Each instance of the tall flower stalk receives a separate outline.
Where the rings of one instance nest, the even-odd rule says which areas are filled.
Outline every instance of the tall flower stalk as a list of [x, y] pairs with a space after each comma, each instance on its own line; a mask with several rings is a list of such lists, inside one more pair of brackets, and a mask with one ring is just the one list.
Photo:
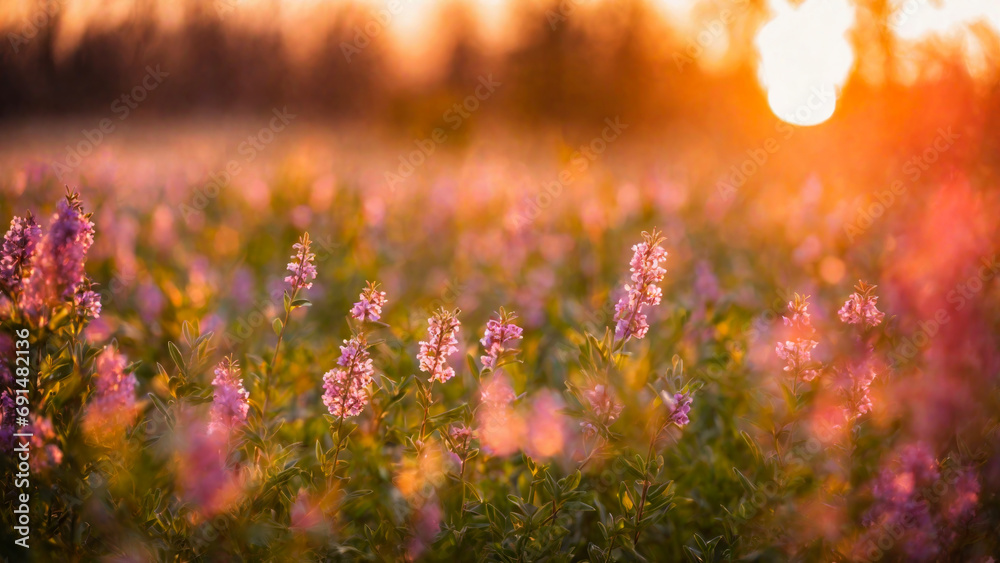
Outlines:
[[866, 329], [875, 327], [883, 321], [885, 315], [876, 306], [878, 298], [874, 293], [877, 286], [868, 284], [860, 280], [855, 287], [855, 292], [851, 294], [837, 314], [843, 323], [856, 324]]
[[647, 452], [643, 469], [643, 486], [640, 501], [637, 506], [634, 522], [635, 529], [632, 543], [637, 545], [642, 531], [641, 524], [649, 490], [655, 478], [653, 464], [653, 454], [656, 442], [665, 430], [671, 425], [676, 425], [679, 429], [690, 423], [689, 416], [693, 399], [691, 393], [685, 392], [672, 394], [665, 392], [661, 392], [661, 396], [666, 411], [666, 415], [663, 421], [652, 435]]
[[274, 326], [277, 336], [275, 348], [268, 366], [264, 386], [264, 399], [262, 412], [266, 415], [269, 405], [271, 384], [284, 334], [290, 318], [291, 311], [299, 307], [311, 305], [308, 301], [298, 299], [299, 292], [312, 287], [312, 282], [316, 277], [315, 256], [311, 251], [311, 241], [306, 231], [293, 246], [294, 253], [286, 269], [291, 273], [284, 280], [289, 284], [289, 290], [286, 290], [284, 298], [284, 321], [276, 320]]
[[93, 379], [93, 397], [87, 408], [86, 420], [88, 431], [95, 436], [118, 435], [132, 422], [136, 414], [135, 393], [137, 382], [134, 375], [126, 372], [126, 358], [111, 348], [107, 348], [97, 357]]
[[447, 359], [458, 351], [458, 341], [457, 336], [460, 330], [461, 324], [457, 317], [461, 310], [449, 311], [442, 307], [428, 319], [428, 332], [427, 339], [419, 342], [420, 350], [418, 354], [419, 369], [430, 376], [425, 388], [422, 383], [418, 386], [423, 396], [417, 398], [422, 402], [423, 416], [419, 436], [419, 440], [423, 440], [429, 413], [430, 406], [432, 402], [431, 389], [433, 383], [437, 381], [443, 384], [455, 376], [455, 371], [448, 363]]
[[[476, 408], [479, 424], [478, 434], [484, 449], [489, 452], [504, 455], [513, 451], [520, 447], [516, 426], [512, 426], [516, 421], [512, 406], [516, 398], [514, 391], [505, 374], [499, 370], [502, 366], [515, 361], [520, 350], [513, 347], [522, 337], [523, 330], [515, 323], [517, 317], [516, 313], [507, 311], [501, 307], [497, 313], [497, 317], [488, 321], [483, 337], [480, 341], [486, 353], [480, 357], [484, 369], [479, 373], [481, 402]], [[484, 380], [484, 373], [488, 375]]]
[[848, 471], [853, 467], [854, 455], [857, 445], [857, 438], [861, 431], [860, 418], [871, 411], [873, 406], [870, 395], [870, 389], [878, 375], [874, 365], [874, 348], [871, 338], [872, 334], [871, 330], [882, 323], [885, 314], [876, 308], [878, 297], [875, 293], [876, 286], [861, 280], [855, 285], [855, 292], [851, 294], [838, 312], [839, 319], [846, 324], [858, 326], [855, 339], [860, 348], [861, 357], [857, 358], [836, 370], [838, 390], [842, 403], [841, 407], [848, 429], [848, 443], [846, 447]]
[[461, 500], [459, 518], [459, 523], [464, 521], [466, 498], [466, 471], [468, 462], [472, 455], [472, 442], [474, 435], [473, 431], [463, 423], [449, 427], [446, 437], [450, 450], [460, 459], [459, 480], [459, 484], [461, 488]]
[[489, 320], [483, 337], [480, 342], [485, 349], [486, 353], [480, 357], [484, 369], [494, 370], [503, 364], [502, 358], [514, 354], [519, 350], [511, 348], [516, 341], [521, 340], [523, 331], [515, 322], [517, 318], [516, 313], [506, 311], [501, 307], [497, 313], [497, 318]]
[[[6, 282], [17, 285], [21, 291], [20, 306], [30, 320], [39, 325], [45, 324], [54, 309], [69, 303], [75, 312], [96, 313], [95, 301], [100, 302], [97, 294], [91, 291], [89, 282], [86, 277], [85, 266], [88, 252], [94, 241], [94, 227], [89, 214], [85, 214], [78, 193], [68, 193], [65, 199], [60, 201], [47, 231], [38, 239], [38, 232], [30, 220], [12, 226], [14, 231], [9, 242], [5, 237], [3, 264]], [[22, 279], [15, 284], [15, 275]]]
[[816, 378], [819, 373], [817, 366], [812, 359], [812, 352], [819, 343], [814, 339], [815, 330], [812, 326], [808, 310], [809, 302], [809, 296], [800, 296], [797, 292], [788, 304], [788, 314], [782, 317], [784, 324], [792, 332], [789, 339], [777, 342], [775, 349], [776, 355], [785, 362], [784, 371], [792, 376], [792, 394], [797, 395], [799, 381], [809, 382]]
[[330, 415], [339, 419], [334, 433], [335, 451], [331, 474], [331, 478], [335, 477], [339, 455], [344, 445], [343, 426], [345, 419], [359, 415], [370, 400], [368, 389], [373, 380], [374, 372], [373, 361], [368, 350], [368, 341], [362, 332], [345, 341], [341, 348], [341, 355], [337, 362], [340, 367], [328, 371], [323, 377], [324, 385], [323, 401]]
[[366, 287], [359, 296], [359, 301], [355, 303], [350, 312], [350, 316], [355, 319], [364, 322], [379, 322], [382, 314], [382, 308], [387, 301], [386, 292], [379, 290], [379, 283], [368, 281]]
[[217, 365], [214, 371], [215, 377], [212, 382], [213, 388], [213, 404], [211, 410], [211, 421], [208, 429], [209, 433], [221, 432], [229, 436], [233, 431], [246, 422], [249, 409], [249, 393], [244, 387], [238, 363], [230, 357], [225, 359]]
[[667, 259], [668, 252], [660, 246], [665, 239], [659, 231], [653, 228], [652, 232], [642, 232], [643, 242], [632, 246], [633, 256], [630, 262], [631, 284], [625, 284], [626, 293], [617, 303], [615, 309], [615, 339], [619, 346], [631, 338], [642, 339], [647, 334], [649, 327], [646, 315], [644, 311], [646, 307], [659, 305], [662, 297], [662, 290], [658, 285], [664, 278], [666, 271], [660, 264]]
[[42, 235], [41, 229], [30, 212], [24, 217], [14, 217], [4, 238], [0, 260], [0, 287], [14, 300], [20, 295], [24, 280], [30, 272], [31, 261], [35, 253], [35, 249]]

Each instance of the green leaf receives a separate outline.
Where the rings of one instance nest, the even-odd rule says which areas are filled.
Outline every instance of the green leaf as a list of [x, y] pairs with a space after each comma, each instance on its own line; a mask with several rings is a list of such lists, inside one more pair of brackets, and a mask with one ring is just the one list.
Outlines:
[[745, 431], [740, 430], [740, 434], [744, 441], [750, 449], [752, 454], [757, 462], [761, 464], [763, 457], [759, 447], [750, 435]]
[[479, 370], [474, 357], [472, 354], [467, 354], [467, 360], [470, 371], [471, 374], [475, 375], [479, 375]]
[[171, 357], [175, 363], [177, 367], [181, 372], [186, 374], [185, 362], [184, 361], [181, 352], [173, 342], [168, 342], [168, 349]]
[[538, 468], [534, 461], [526, 454], [522, 454], [523, 459], [533, 476], [537, 474]]
[[362, 489], [363, 490], [358, 490], [347, 493], [344, 498], [344, 502], [348, 501], [366, 496], [372, 493], [372, 490]]
[[506, 522], [506, 519], [500, 511], [496, 507], [491, 504], [487, 504], [485, 505], [488, 521], [502, 530]]
[[182, 322], [182, 336], [184, 340], [189, 346], [192, 345], [194, 339], [191, 334], [191, 327], [189, 322], [186, 320]]
[[156, 409], [160, 411], [164, 416], [169, 416], [168, 412], [167, 407], [159, 397], [152, 393], [148, 393], [148, 396]]
[[483, 501], [482, 497], [478, 491], [475, 487], [471, 482], [466, 481], [465, 485], [466, 489], [472, 496], [476, 501], [481, 503]]
[[574, 473], [567, 477], [563, 487], [563, 492], [569, 492], [575, 490], [579, 485], [582, 478], [582, 473], [578, 470], [574, 472]]
[[272, 324], [272, 328], [275, 334], [280, 336], [283, 328], [283, 322], [279, 319], [275, 318]]
[[618, 497], [621, 505], [623, 509], [627, 512], [631, 512], [634, 506], [634, 504], [628, 491], [628, 488], [625, 482], [621, 482], [619, 488]]
[[756, 491], [757, 487], [743, 474], [735, 467], [732, 468], [734, 472], [748, 494], [752, 495]]

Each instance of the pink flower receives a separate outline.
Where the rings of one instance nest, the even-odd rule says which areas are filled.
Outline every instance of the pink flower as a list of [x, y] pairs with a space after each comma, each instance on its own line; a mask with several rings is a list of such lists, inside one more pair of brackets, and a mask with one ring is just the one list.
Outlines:
[[584, 395], [590, 404], [590, 406], [597, 419], [601, 420], [607, 425], [613, 423], [620, 415], [624, 407], [623, 403], [615, 399], [608, 391], [604, 385], [597, 385], [590, 389], [584, 391]]
[[459, 311], [450, 312], [441, 307], [428, 321], [429, 325], [427, 340], [419, 342], [420, 352], [418, 353], [419, 369], [424, 372], [430, 374], [429, 380], [444, 383], [456, 375], [454, 369], [448, 365], [447, 358], [459, 350], [457, 336], [461, 324], [457, 318]]
[[375, 322], [379, 321], [382, 313], [382, 308], [387, 301], [385, 292], [377, 290], [379, 285], [377, 282], [368, 282], [366, 287], [359, 296], [359, 301], [355, 303], [351, 310], [350, 314], [352, 318], [365, 322], [366, 321]]
[[512, 404], [516, 397], [514, 391], [506, 377], [500, 372], [484, 380], [481, 395], [482, 403], [477, 415], [479, 422], [478, 434], [484, 451], [491, 454], [503, 456], [514, 452], [522, 446], [526, 429], [523, 419], [512, 409]]
[[873, 406], [870, 396], [870, 388], [877, 375], [875, 369], [867, 365], [858, 365], [836, 370], [837, 376], [838, 391], [841, 398], [843, 411], [846, 419], [851, 422], [863, 415], [871, 412]]
[[314, 264], [315, 256], [310, 250], [311, 243], [308, 233], [304, 233], [300, 238], [298, 242], [292, 246], [296, 253], [292, 255], [292, 260], [287, 266], [287, 271], [293, 272], [285, 278], [285, 282], [290, 285], [294, 294], [303, 289], [308, 289], [312, 287], [312, 281], [317, 277], [317, 272]]
[[933, 455], [924, 444], [917, 444], [904, 447], [897, 458], [879, 474], [872, 487], [874, 502], [862, 520], [869, 531], [861, 540], [876, 539], [887, 530], [901, 530], [903, 535], [899, 537], [897, 543], [906, 555], [907, 560], [929, 560], [934, 558], [939, 551], [938, 534], [940, 527], [925, 498], [923, 491], [931, 490], [940, 477], [937, 463]]
[[295, 532], [321, 532], [329, 528], [329, 524], [326, 520], [324, 516], [321, 500], [313, 499], [305, 489], [300, 489], [295, 501], [289, 510], [290, 529]]
[[238, 363], [228, 358], [218, 364], [214, 371], [215, 377], [212, 382], [214, 390], [213, 395], [213, 404], [211, 410], [211, 422], [208, 427], [209, 432], [220, 432], [229, 433], [246, 422], [249, 409], [249, 392], [244, 388]]
[[93, 380], [93, 397], [87, 409], [86, 419], [88, 431], [95, 435], [119, 432], [132, 423], [137, 413], [135, 399], [137, 382], [135, 376], [124, 372], [127, 364], [125, 357], [111, 348], [106, 348], [97, 358]]
[[453, 452], [464, 458], [470, 449], [472, 438], [473, 440], [473, 431], [463, 424], [450, 426], [448, 430], [449, 445]]
[[341, 367], [330, 370], [324, 376], [324, 392], [323, 400], [330, 414], [336, 417], [352, 417], [360, 414], [369, 401], [368, 386], [372, 383], [374, 372], [373, 362], [367, 349], [367, 343], [363, 335], [358, 335], [344, 342], [338, 363]]
[[795, 333], [800, 334], [811, 335], [814, 331], [811, 322], [811, 315], [808, 311], [808, 296], [803, 297], [796, 295], [794, 300], [788, 302], [788, 307], [789, 315], [782, 317], [784, 325], [792, 329]]
[[483, 385], [481, 393], [481, 399], [483, 403], [489, 406], [507, 406], [511, 404], [516, 397], [514, 391], [506, 377], [500, 375], [496, 375], [491, 378]]
[[679, 427], [685, 426], [690, 423], [689, 416], [693, 399], [690, 393], [677, 393], [672, 396], [665, 392], [660, 393], [669, 412], [668, 423], [672, 423]]
[[184, 500], [196, 506], [203, 516], [211, 516], [225, 510], [238, 500], [242, 484], [238, 471], [227, 463], [227, 438], [222, 434], [208, 431], [203, 421], [193, 420], [185, 423], [177, 428], [178, 451], [177, 459], [178, 467], [176, 474], [179, 488]]
[[778, 357], [786, 362], [784, 371], [800, 375], [804, 381], [811, 381], [818, 375], [818, 371], [807, 366], [812, 365], [811, 352], [819, 343], [815, 341], [806, 339], [798, 339], [793, 341], [788, 341], [778, 342], [775, 349]]
[[859, 324], [870, 328], [878, 325], [884, 320], [884, 313], [879, 311], [876, 306], [878, 298], [873, 292], [877, 286], [865, 284], [862, 280], [855, 286], [856, 292], [852, 294], [838, 312], [841, 321], [850, 324]]
[[413, 515], [413, 524], [414, 536], [409, 540], [407, 551], [407, 560], [416, 560], [432, 545], [436, 536], [440, 533], [443, 516], [443, 512], [436, 498], [430, 498], [417, 507]]
[[59, 203], [48, 230], [37, 245], [30, 273], [23, 284], [23, 307], [28, 315], [38, 321], [43, 318], [47, 310], [64, 303], [76, 304], [77, 291], [85, 282], [85, 264], [88, 251], [93, 243], [93, 224], [83, 212], [78, 194], [72, 194]]
[[533, 399], [526, 423], [527, 432], [524, 448], [534, 457], [552, 457], [562, 452], [565, 445], [569, 438], [566, 417], [563, 413], [564, 403], [559, 395], [549, 390], [542, 390]]
[[659, 264], [666, 260], [667, 253], [660, 245], [665, 239], [654, 229], [651, 233], [643, 232], [644, 242], [632, 246], [634, 254], [630, 263], [631, 279], [633, 283], [625, 285], [626, 294], [616, 303], [614, 320], [616, 320], [615, 339], [623, 341], [633, 337], [643, 339], [649, 328], [646, 315], [643, 311], [644, 307], [657, 305], [661, 302], [662, 291], [656, 284], [663, 280], [667, 270]]
[[4, 239], [0, 261], [0, 286], [11, 295], [15, 296], [20, 293], [23, 280], [30, 271], [30, 266], [37, 244], [41, 238], [41, 229], [36, 223], [33, 216], [29, 213], [25, 218], [17, 217], [13, 218]]
[[811, 381], [818, 375], [818, 371], [814, 369], [811, 354], [811, 352], [819, 343], [811, 338], [815, 331], [812, 327], [808, 310], [808, 296], [803, 297], [796, 294], [793, 301], [788, 302], [789, 315], [783, 317], [784, 324], [792, 330], [792, 339], [778, 342], [775, 349], [777, 356], [785, 362], [784, 372], [788, 372], [796, 378], [800, 377], [805, 381]]
[[979, 499], [980, 485], [975, 472], [971, 467], [961, 469], [954, 485], [954, 493], [946, 508], [946, 515], [951, 522], [959, 522], [973, 516]]
[[31, 449], [34, 453], [31, 460], [31, 468], [35, 471], [44, 471], [55, 467], [61, 464], [64, 454], [56, 443], [56, 436], [50, 419], [34, 414], [30, 425], [23, 428], [20, 432], [33, 435], [30, 439]]
[[101, 296], [92, 290], [93, 284], [87, 281], [79, 287], [74, 297], [74, 307], [77, 315], [82, 318], [88, 318], [95, 319], [99, 318], [102, 310]]
[[484, 336], [480, 341], [486, 350], [486, 354], [481, 357], [484, 369], [495, 369], [497, 360], [503, 352], [509, 349], [508, 343], [522, 339], [522, 329], [513, 322], [518, 318], [514, 312], [508, 313], [501, 308], [498, 314], [499, 318], [488, 321]]

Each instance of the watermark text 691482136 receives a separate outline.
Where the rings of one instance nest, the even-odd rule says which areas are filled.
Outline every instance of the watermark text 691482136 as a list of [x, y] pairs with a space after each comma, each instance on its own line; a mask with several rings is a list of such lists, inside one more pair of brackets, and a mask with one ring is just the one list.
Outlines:
[[30, 363], [31, 345], [29, 339], [29, 332], [27, 328], [16, 331], [15, 352], [14, 362], [15, 366], [14, 397], [17, 432], [14, 433], [14, 451], [16, 463], [16, 471], [14, 475], [14, 485], [17, 490], [17, 497], [14, 502], [15, 544], [23, 548], [29, 548], [30, 524], [30, 448], [32, 435], [30, 420], [30, 392], [31, 370]]

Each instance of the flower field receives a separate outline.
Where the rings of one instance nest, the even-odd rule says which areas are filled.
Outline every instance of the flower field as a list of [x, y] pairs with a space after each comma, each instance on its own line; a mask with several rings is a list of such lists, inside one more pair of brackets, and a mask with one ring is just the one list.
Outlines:
[[[620, 181], [611, 162], [576, 171], [565, 192], [530, 204], [540, 181], [516, 183], [499, 161], [393, 188], [361, 166], [342, 174], [294, 167], [301, 145], [265, 168], [248, 170], [210, 198], [211, 186], [183, 184], [181, 167], [158, 189], [131, 192], [122, 186], [158, 183], [124, 147], [85, 172], [86, 181], [67, 192], [49, 172], [28, 166], [11, 173], [4, 205], [14, 214], [3, 245], [4, 474], [18, 474], [18, 434], [29, 433], [30, 552], [40, 560], [66, 555], [87, 560], [694, 560], [981, 559], [996, 551], [996, 262], [988, 242], [996, 240], [996, 196], [955, 185], [946, 205], [903, 200], [906, 212], [876, 220], [853, 245], [842, 242], [854, 216], [809, 184], [785, 203], [810, 215], [761, 219], [749, 195], [735, 206], [677, 183]], [[17, 498], [7, 496], [4, 547], [17, 541]], [[930, 224], [952, 224], [952, 230], [933, 233], [913, 224]]]
[[65, 2], [0, 6], [0, 309], [0, 558], [4, 561], [504, 561], [817, 561], [993, 561], [1000, 556], [1000, 136], [1000, 16], [993, 4], [817, 0], [511, 3], [507, 45], [489, 33], [491, 2], [435, 6], [449, 16], [437, 25], [414, 19], [424, 4], [396, 13], [344, 2], [158, 2]]

